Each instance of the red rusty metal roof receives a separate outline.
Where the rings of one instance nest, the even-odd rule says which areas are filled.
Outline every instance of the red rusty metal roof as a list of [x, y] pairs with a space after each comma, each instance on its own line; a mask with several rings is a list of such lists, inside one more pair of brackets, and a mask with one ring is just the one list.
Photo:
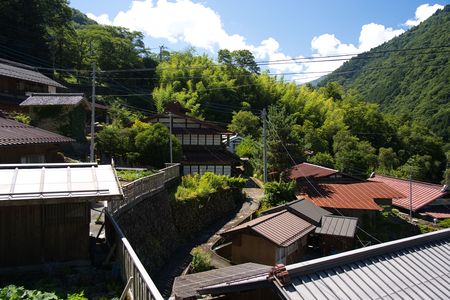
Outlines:
[[297, 165], [293, 167], [289, 170], [289, 177], [292, 179], [296, 179], [304, 177], [312, 178], [316, 178], [327, 177], [334, 174], [338, 173], [338, 170], [333, 169], [321, 166], [308, 163], [305, 162]]
[[277, 245], [282, 247], [286, 247], [303, 237], [316, 228], [315, 226], [292, 213], [286, 210], [277, 212], [260, 217], [235, 227], [224, 233], [225, 234], [234, 233], [245, 230], [251, 230], [271, 241]]
[[300, 185], [297, 197], [304, 197], [311, 201], [316, 205], [327, 208], [346, 209], [382, 210], [381, 208], [375, 201], [375, 199], [393, 199], [405, 196], [383, 183], [368, 181], [343, 181], [329, 183], [307, 183]]
[[[450, 193], [447, 191], [443, 191], [443, 186], [441, 185], [417, 181], [412, 180], [412, 204], [413, 212], [431, 203], [435, 200], [444, 197]], [[395, 205], [406, 209], [410, 209], [410, 196], [409, 198], [410, 190], [410, 184], [409, 180], [407, 180], [386, 176], [376, 175], [368, 180], [375, 182], [381, 182], [389, 186], [399, 192], [403, 194], [404, 196], [394, 200], [393, 203]]]
[[61, 135], [42, 129], [34, 127], [8, 119], [2, 118], [0, 116], [0, 146], [13, 145], [43, 144], [54, 143], [63, 143], [74, 142], [74, 140], [70, 138]]

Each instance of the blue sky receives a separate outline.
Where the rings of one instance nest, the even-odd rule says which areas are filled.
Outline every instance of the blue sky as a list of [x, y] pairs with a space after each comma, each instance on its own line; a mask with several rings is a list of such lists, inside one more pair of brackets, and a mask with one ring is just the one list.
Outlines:
[[[71, 5], [101, 23], [119, 25], [144, 32], [146, 45], [151, 48], [165, 45], [171, 50], [181, 50], [193, 45], [200, 53], [205, 52], [214, 57], [219, 48], [228, 48], [232, 50], [245, 48], [253, 52], [258, 61], [268, 61], [315, 56], [338, 55], [363, 52], [396, 36], [428, 17], [448, 2], [427, 2], [411, 0], [343, 1], [300, 1], [288, 0], [284, 1], [242, 0], [143, 0], [139, 1], [123, 0], [72, 0]], [[300, 82], [311, 80], [313, 76], [299, 73], [332, 71], [343, 62], [328, 62], [311, 64], [270, 64], [269, 69], [274, 73], [299, 72], [293, 79]]]

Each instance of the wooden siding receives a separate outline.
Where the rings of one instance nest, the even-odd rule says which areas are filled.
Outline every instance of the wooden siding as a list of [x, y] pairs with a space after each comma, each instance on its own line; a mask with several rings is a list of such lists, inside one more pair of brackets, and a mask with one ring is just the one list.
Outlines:
[[45, 163], [59, 163], [63, 162], [63, 158], [57, 154], [58, 150], [60, 153], [62, 150], [60, 146], [53, 144], [48, 144], [34, 145], [29, 145], [5, 146], [0, 146], [0, 163], [2, 164], [21, 163], [21, 158], [26, 156], [35, 155], [43, 155], [45, 158]]
[[269, 265], [275, 265], [276, 261], [276, 252], [277, 246], [273, 243], [264, 238], [258, 236], [246, 234], [239, 234], [232, 238], [232, 258], [231, 260], [233, 264], [238, 264], [242, 263], [251, 262]]
[[46, 205], [12, 206], [0, 207], [0, 267], [20, 266], [40, 264], [44, 262], [59, 262], [75, 260], [89, 259], [89, 238], [90, 204], [83, 201], [83, 203], [69, 203]]

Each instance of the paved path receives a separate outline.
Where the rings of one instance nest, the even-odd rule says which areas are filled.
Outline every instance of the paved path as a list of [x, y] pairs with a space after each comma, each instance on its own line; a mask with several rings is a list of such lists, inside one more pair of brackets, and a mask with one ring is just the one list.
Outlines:
[[246, 200], [239, 211], [235, 216], [213, 235], [209, 238], [207, 242], [199, 246], [211, 256], [211, 263], [213, 267], [218, 268], [226, 267], [231, 265], [229, 261], [215, 253], [212, 249], [214, 246], [221, 238], [220, 234], [240, 224], [249, 217], [259, 208], [261, 200], [263, 196], [263, 190], [259, 188], [244, 188], [243, 193], [245, 194]]

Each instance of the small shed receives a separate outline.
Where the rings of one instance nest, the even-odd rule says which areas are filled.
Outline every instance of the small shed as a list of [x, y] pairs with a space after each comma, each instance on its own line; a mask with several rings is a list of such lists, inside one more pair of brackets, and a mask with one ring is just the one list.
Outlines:
[[121, 188], [111, 165], [100, 165], [88, 163], [79, 163], [75, 164], [36, 164], [0, 165], [0, 268], [23, 266], [32, 266], [50, 262], [54, 263], [80, 261], [85, 261], [89, 259], [89, 241], [90, 203], [97, 201], [114, 201], [123, 199]]

